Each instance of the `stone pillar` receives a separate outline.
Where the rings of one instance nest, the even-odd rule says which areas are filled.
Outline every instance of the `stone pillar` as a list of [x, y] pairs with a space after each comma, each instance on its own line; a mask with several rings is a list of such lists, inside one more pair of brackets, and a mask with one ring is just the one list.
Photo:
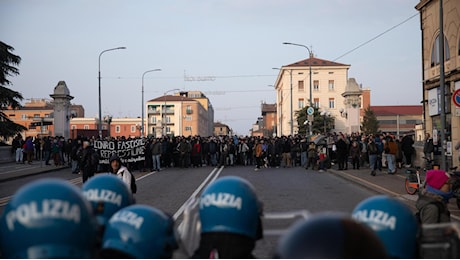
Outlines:
[[342, 95], [345, 99], [344, 101], [345, 107], [345, 111], [347, 116], [346, 119], [346, 131], [349, 135], [353, 132], [360, 132], [360, 128], [361, 124], [360, 119], [360, 98], [362, 90], [354, 78], [348, 78], [347, 85], [345, 91]]
[[70, 138], [70, 124], [71, 114], [70, 107], [71, 103], [70, 102], [74, 97], [70, 96], [70, 92], [66, 85], [65, 81], [59, 81], [57, 85], [54, 89], [54, 93], [49, 96], [53, 98], [52, 104], [54, 105], [54, 136], [62, 136], [66, 139]]

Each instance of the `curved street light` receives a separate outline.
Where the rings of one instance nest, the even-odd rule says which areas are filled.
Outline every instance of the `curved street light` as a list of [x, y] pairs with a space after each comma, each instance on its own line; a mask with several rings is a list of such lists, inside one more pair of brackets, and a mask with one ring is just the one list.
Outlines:
[[101, 71], [100, 67], [101, 59], [102, 54], [106, 52], [111, 51], [123, 49], [126, 49], [126, 47], [118, 47], [116, 48], [106, 49], [99, 54], [98, 71], [98, 87], [99, 105], [99, 118], [98, 127], [99, 137], [102, 138], [102, 120], [101, 101]]
[[[309, 87], [310, 95], [309, 93], [310, 101], [310, 107], [313, 107], [312, 92], [312, 74], [311, 63], [311, 59], [313, 56], [313, 55], [310, 48], [305, 45], [293, 43], [287, 42], [283, 42], [283, 44], [290, 45], [292, 45], [306, 48], [308, 50], [310, 59], [309, 65], [309, 69], [310, 83]], [[310, 130], [310, 135], [312, 135], [312, 127], [310, 124], [309, 132]]]
[[142, 103], [142, 107], [141, 118], [142, 116], [141, 123], [141, 137], [143, 138], [145, 136], [145, 132], [144, 113], [144, 78], [145, 74], [149, 73], [150, 72], [161, 71], [161, 69], [152, 69], [154, 70], [149, 70], [144, 72], [142, 75], [142, 91], [141, 89], [142, 96], [142, 100], [141, 105]]

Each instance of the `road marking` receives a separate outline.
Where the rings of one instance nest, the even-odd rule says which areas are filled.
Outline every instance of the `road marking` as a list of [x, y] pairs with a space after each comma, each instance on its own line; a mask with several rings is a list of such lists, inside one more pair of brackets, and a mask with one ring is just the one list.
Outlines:
[[186, 207], [192, 199], [194, 199], [197, 195], [208, 182], [211, 177], [213, 177], [211, 181], [209, 183], [213, 182], [220, 174], [222, 171], [224, 167], [223, 166], [219, 168], [214, 168], [213, 170], [208, 176], [192, 194], [184, 203], [173, 216], [173, 220], [177, 220], [179, 216], [183, 213]]

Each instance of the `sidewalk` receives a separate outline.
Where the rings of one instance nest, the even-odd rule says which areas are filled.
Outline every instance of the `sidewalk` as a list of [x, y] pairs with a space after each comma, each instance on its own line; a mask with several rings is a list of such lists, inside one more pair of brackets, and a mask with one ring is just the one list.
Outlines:
[[40, 174], [64, 169], [69, 168], [70, 172], [70, 168], [66, 166], [45, 165], [45, 162], [33, 161], [32, 164], [18, 164], [14, 162], [2, 163], [0, 165], [0, 182], [4, 182], [28, 176]]
[[[415, 203], [418, 197], [417, 193], [414, 195], [409, 195], [405, 189], [405, 180], [408, 174], [405, 173], [406, 168], [398, 169], [396, 174], [393, 175], [387, 174], [387, 169], [382, 169], [382, 171], [377, 171], [375, 176], [370, 175], [370, 169], [366, 167], [358, 170], [351, 169], [339, 171], [334, 166], [326, 171], [358, 184], [364, 187], [380, 193], [398, 198], [406, 201], [406, 202], [415, 212]], [[457, 206], [455, 198], [450, 199], [448, 207], [451, 212], [451, 218], [460, 222], [460, 210]], [[423, 172], [420, 177], [425, 180], [425, 175]]]

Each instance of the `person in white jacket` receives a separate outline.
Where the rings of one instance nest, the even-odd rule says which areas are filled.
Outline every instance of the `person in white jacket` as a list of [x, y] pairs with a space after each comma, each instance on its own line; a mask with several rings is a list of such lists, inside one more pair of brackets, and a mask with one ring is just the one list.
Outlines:
[[115, 154], [111, 156], [109, 160], [111, 169], [111, 173], [115, 174], [127, 185], [131, 192], [133, 192], [131, 189], [131, 174], [128, 169], [127, 167], [123, 166], [120, 157]]

